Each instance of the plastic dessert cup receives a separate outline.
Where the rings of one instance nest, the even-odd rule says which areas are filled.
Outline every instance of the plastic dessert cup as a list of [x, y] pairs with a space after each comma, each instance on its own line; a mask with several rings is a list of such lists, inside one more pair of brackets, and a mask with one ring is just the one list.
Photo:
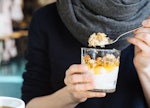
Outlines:
[[81, 48], [81, 63], [87, 65], [89, 69], [88, 73], [89, 72], [93, 74], [94, 78], [95, 89], [89, 91], [100, 92], [111, 93], [115, 92], [116, 88], [117, 81], [118, 75], [119, 66], [120, 62], [120, 51], [115, 49], [105, 49], [87, 48]]

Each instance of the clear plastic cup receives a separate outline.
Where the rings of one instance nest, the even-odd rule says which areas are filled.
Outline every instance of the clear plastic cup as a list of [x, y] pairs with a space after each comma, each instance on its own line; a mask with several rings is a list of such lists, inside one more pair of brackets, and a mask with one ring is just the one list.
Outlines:
[[120, 51], [115, 49], [105, 49], [87, 48], [81, 48], [81, 63], [87, 65], [89, 69], [88, 72], [92, 73], [94, 77], [94, 81], [95, 87], [93, 90], [89, 90], [92, 91], [97, 92], [101, 92], [110, 93], [115, 92], [116, 88], [117, 81], [119, 68], [120, 60]]

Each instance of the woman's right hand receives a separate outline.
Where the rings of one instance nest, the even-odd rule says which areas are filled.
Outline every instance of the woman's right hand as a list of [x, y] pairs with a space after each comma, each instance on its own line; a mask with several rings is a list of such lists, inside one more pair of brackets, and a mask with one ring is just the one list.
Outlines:
[[87, 100], [87, 98], [98, 97], [103, 97], [107, 94], [106, 93], [96, 92], [87, 91], [95, 88], [94, 87], [93, 78], [92, 74], [88, 73], [87, 74], [88, 68], [88, 67], [84, 65], [80, 64], [73, 64], [75, 65], [71, 65], [66, 72], [66, 76], [64, 80], [67, 89], [71, 95], [71, 97], [75, 103], [78, 103], [83, 102]]

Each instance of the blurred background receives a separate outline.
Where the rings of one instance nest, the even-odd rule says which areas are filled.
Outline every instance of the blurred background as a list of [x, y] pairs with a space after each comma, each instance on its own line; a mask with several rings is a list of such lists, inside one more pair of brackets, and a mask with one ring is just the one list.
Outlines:
[[24, 58], [24, 53], [26, 49], [27, 39], [29, 25], [32, 17], [33, 12], [42, 6], [46, 5], [55, 1], [56, 0], [0, 0], [0, 96], [8, 96], [20, 98], [21, 96], [21, 89], [23, 78], [22, 80], [22, 75], [25, 70], [25, 64], [26, 62]]

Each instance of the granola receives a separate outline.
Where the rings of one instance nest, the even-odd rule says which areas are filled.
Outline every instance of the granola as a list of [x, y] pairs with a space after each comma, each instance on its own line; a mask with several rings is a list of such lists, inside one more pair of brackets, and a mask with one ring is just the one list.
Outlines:
[[99, 33], [94, 33], [91, 35], [90, 36], [88, 41], [89, 45], [89, 47], [97, 47], [95, 46], [106, 47], [104, 46], [112, 41], [109, 37], [106, 37], [108, 36], [104, 33], [97, 32]]

